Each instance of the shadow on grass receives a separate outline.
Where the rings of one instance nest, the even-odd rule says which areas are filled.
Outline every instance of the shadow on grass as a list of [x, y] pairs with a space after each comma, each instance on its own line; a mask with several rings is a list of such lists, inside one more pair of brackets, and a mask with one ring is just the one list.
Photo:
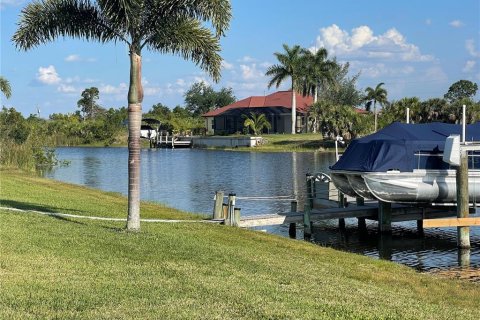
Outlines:
[[111, 231], [118, 233], [125, 233], [126, 231], [126, 229], [124, 228], [108, 226], [104, 225], [105, 226], [101, 226], [102, 228], [106, 230]]
[[32, 210], [50, 213], [72, 213], [85, 212], [82, 210], [74, 210], [67, 208], [52, 207], [52, 206], [36, 204], [32, 203], [22, 202], [12, 200], [8, 200], [0, 199], [0, 206], [9, 207], [24, 210]]
[[61, 221], [66, 222], [82, 225], [86, 225], [86, 223], [78, 221], [76, 221], [72, 219], [55, 215], [48, 215], [53, 218]]

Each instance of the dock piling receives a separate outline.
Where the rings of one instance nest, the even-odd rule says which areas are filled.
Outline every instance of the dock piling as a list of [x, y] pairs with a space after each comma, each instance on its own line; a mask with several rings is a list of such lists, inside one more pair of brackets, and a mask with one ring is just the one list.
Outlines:
[[304, 227], [304, 239], [306, 240], [310, 240], [312, 233], [311, 213], [311, 208], [309, 204], [307, 202], [304, 207], [304, 213], [303, 217]]
[[[357, 218], [358, 222], [358, 228], [361, 232], [365, 232], [367, 230], [366, 225], [366, 219], [363, 217], [359, 217]], [[356, 204], [358, 207], [363, 206], [364, 206], [364, 198], [362, 197], [356, 197]]]
[[[289, 234], [290, 238], [296, 239], [296, 223], [290, 223], [289, 226]], [[295, 200], [293, 201], [291, 201], [291, 212], [297, 212], [297, 201]]]
[[423, 220], [417, 220], [417, 231], [419, 235], [423, 235], [424, 233]]
[[[347, 206], [346, 201], [346, 196], [342, 193], [339, 190], [339, 199], [338, 204], [339, 208], [344, 208]], [[346, 230], [345, 225], [345, 219], [343, 218], [339, 218], [338, 222], [339, 226], [339, 228], [341, 231], [345, 231]]]
[[236, 194], [234, 193], [230, 193], [228, 196], [228, 202], [227, 217], [224, 224], [232, 226], [234, 224], [235, 216], [235, 206]]
[[[467, 218], [469, 215], [469, 202], [468, 179], [468, 158], [466, 150], [460, 150], [460, 166], [457, 167], [456, 172], [457, 196], [457, 218]], [[466, 249], [470, 248], [470, 228], [463, 226], [461, 227], [457, 227], [457, 244], [459, 248]]]
[[379, 231], [383, 233], [390, 233], [391, 231], [392, 215], [392, 208], [391, 203], [384, 202], [379, 200], [378, 205], [378, 221]]
[[313, 185], [314, 183], [314, 176], [308, 173], [306, 175], [306, 183], [307, 199], [311, 209], [312, 207], [313, 209], [314, 201]]
[[239, 226], [241, 214], [241, 208], [235, 207], [234, 209], [234, 213], [233, 218], [231, 222], [231, 225], [237, 227]]
[[223, 203], [224, 191], [219, 191], [221, 190], [217, 191], [214, 197], [214, 204], [213, 215], [213, 219], [222, 219], [223, 217], [223, 212], [222, 207]]
[[470, 265], [470, 249], [460, 248], [458, 250], [458, 262], [460, 267], [469, 267]]

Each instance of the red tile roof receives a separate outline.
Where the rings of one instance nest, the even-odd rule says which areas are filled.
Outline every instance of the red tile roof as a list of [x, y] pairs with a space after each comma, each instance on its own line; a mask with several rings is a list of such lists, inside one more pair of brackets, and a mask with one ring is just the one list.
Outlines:
[[[205, 117], [212, 117], [220, 115], [228, 110], [244, 108], [263, 108], [267, 107], [271, 108], [280, 107], [291, 109], [292, 107], [292, 91], [279, 91], [266, 96], [252, 96], [235, 102], [231, 104], [208, 112], [202, 115]], [[296, 93], [296, 108], [298, 112], [307, 113], [313, 103], [313, 98], [309, 96], [304, 97], [300, 94]]]

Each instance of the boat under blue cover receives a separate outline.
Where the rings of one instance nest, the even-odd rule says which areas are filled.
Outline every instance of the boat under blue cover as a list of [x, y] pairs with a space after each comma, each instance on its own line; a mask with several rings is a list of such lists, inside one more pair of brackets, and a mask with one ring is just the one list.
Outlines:
[[[461, 135], [462, 125], [440, 123], [418, 124], [393, 123], [374, 134], [361, 138], [353, 140], [337, 163], [330, 167], [332, 180], [337, 188], [343, 193], [352, 196], [381, 200], [387, 202], [432, 204], [437, 203], [456, 203], [456, 171], [447, 163], [443, 161], [443, 154], [446, 138], [451, 135]], [[478, 151], [470, 151], [468, 156], [469, 174], [469, 200], [476, 203], [480, 196], [480, 155]], [[466, 127], [466, 141], [480, 141], [480, 122]]]
[[[391, 170], [397, 170], [401, 172], [410, 172], [416, 169], [447, 169], [450, 167], [439, 157], [434, 155], [443, 153], [446, 138], [450, 135], [461, 134], [462, 126], [458, 124], [435, 123], [421, 124], [408, 124], [396, 122], [372, 134], [352, 141], [337, 163], [332, 166], [331, 170], [370, 172], [385, 172]], [[480, 122], [466, 126], [466, 141], [480, 141]]]

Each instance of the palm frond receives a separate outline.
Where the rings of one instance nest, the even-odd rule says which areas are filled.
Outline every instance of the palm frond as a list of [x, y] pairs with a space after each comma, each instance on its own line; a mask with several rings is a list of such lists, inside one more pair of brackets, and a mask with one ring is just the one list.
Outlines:
[[283, 66], [279, 65], [274, 65], [270, 67], [269, 67], [266, 72], [266, 76], [272, 76], [268, 84], [268, 88], [270, 88], [274, 85], [275, 85], [277, 89], [285, 79], [289, 77], [289, 72]]
[[221, 63], [222, 59], [219, 54], [220, 48], [219, 40], [209, 29], [202, 27], [198, 20], [190, 19], [179, 20], [173, 19], [168, 19], [162, 27], [152, 31], [145, 43], [148, 49], [165, 53], [171, 53], [180, 55], [187, 60], [191, 60], [201, 67], [200, 68], [209, 73], [212, 78], [217, 82], [220, 78]]
[[156, 19], [160, 19], [169, 18], [179, 20], [197, 20], [211, 23], [215, 31], [217, 37], [224, 36], [225, 32], [228, 28], [232, 16], [231, 11], [231, 6], [230, 1], [226, 0], [149, 0], [153, 4], [148, 6], [149, 9], [148, 18], [146, 22], [147, 25], [152, 25]]
[[132, 27], [137, 26], [140, 22], [141, 13], [143, 10], [144, 4], [144, 0], [96, 0], [99, 6], [105, 19], [109, 20], [109, 25], [119, 25], [124, 26], [128, 31], [128, 29], [132, 30]]
[[17, 30], [13, 36], [12, 40], [18, 48], [26, 50], [44, 43], [52, 41], [61, 36], [67, 36], [75, 38], [81, 38], [103, 42], [120, 39], [125, 40], [122, 36], [120, 29], [115, 30], [107, 24], [98, 7], [94, 6], [88, 1], [66, 0], [53, 0], [43, 2], [36, 1], [28, 4], [22, 11], [21, 18]]
[[11, 88], [10, 84], [8, 80], [1, 76], [0, 77], [0, 90], [6, 97], [8, 100], [11, 96]]

